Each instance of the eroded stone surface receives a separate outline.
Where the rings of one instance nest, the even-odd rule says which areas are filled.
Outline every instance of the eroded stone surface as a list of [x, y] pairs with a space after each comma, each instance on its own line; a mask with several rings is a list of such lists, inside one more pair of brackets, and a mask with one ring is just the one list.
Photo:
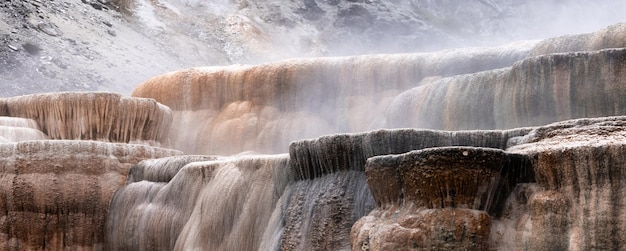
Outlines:
[[177, 151], [152, 147], [144, 145], [119, 144], [91, 141], [51, 141], [47, 140], [0, 144], [0, 207], [0, 248], [4, 250], [59, 250], [70, 249], [101, 250], [104, 244], [104, 228], [110, 201], [116, 189], [124, 185], [130, 165], [145, 159], [181, 154]]

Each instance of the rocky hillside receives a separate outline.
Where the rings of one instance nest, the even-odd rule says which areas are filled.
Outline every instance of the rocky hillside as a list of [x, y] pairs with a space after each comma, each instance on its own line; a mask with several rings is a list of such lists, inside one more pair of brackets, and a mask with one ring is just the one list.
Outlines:
[[558, 1], [453, 1], [396, 0], [392, 1], [370, 0], [319, 0], [285, 1], [230, 0], [210, 1], [188, 0], [50, 0], [2, 0], [0, 6], [0, 96], [10, 96], [40, 92], [75, 90], [104, 90], [129, 94], [136, 85], [149, 77], [183, 68], [209, 65], [248, 64], [293, 57], [412, 52], [462, 46], [491, 45], [522, 39], [533, 39], [559, 35], [592, 31], [620, 21], [626, 8], [626, 4], [620, 1], [593, 2], [589, 0], [576, 0], [565, 3]]

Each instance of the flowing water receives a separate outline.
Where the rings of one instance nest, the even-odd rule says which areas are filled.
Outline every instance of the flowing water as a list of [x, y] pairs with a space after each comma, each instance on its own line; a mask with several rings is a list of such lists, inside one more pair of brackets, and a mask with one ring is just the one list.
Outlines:
[[[623, 249], [623, 196], [625, 117], [609, 117], [626, 113], [626, 55], [623, 23], [592, 34], [488, 48], [463, 49], [426, 53], [289, 60], [252, 66], [236, 66], [187, 69], [152, 78], [138, 87], [130, 98], [110, 93], [74, 93], [42, 94], [0, 99], [1, 164], [0, 183], [0, 248], [8, 250], [44, 249], [127, 250], [255, 250], [462, 249]], [[550, 122], [582, 117], [597, 117], [541, 126]]]

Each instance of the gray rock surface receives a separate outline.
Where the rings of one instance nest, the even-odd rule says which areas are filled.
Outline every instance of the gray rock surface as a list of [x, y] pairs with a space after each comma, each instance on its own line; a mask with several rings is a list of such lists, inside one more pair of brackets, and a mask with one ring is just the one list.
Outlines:
[[537, 39], [569, 34], [588, 32], [622, 21], [621, 16], [626, 10], [626, 3], [615, 0], [598, 3], [589, 0], [563, 1], [434, 1], [412, 0], [407, 1], [351, 0], [262, 1], [250, 0], [225, 1], [171, 0], [148, 1], [144, 0], [89, 1], [67, 0], [44, 1], [35, 0], [7, 0], [0, 3], [0, 96], [4, 97], [50, 91], [111, 91], [127, 94], [139, 83], [153, 76], [182, 68], [207, 65], [249, 64], [296, 57], [327, 56], [430, 51], [454, 47], [492, 45], [525, 39]]

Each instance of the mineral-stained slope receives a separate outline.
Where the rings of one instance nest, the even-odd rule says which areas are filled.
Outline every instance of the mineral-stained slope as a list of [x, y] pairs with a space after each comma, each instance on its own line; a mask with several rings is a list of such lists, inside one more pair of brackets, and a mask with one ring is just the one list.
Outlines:
[[[505, 150], [470, 147], [440, 147], [414, 151], [398, 155], [371, 157], [366, 164], [366, 174], [369, 187], [376, 201], [376, 208], [353, 225], [351, 235], [352, 250], [428, 250], [435, 249], [458, 250], [603, 250], [624, 248], [623, 195], [623, 173], [626, 136], [626, 117], [607, 117], [603, 118], [572, 120], [535, 128], [524, 136], [511, 137]], [[505, 201], [499, 201], [497, 194], [507, 197]]]
[[528, 211], [518, 222], [514, 248], [524, 250], [557, 249], [580, 250], [618, 250], [626, 248], [626, 241], [625, 201], [626, 187], [624, 183], [626, 179], [626, 161], [623, 157], [626, 153], [626, 121], [623, 116], [614, 118], [588, 119], [562, 122], [537, 129], [521, 140], [519, 145], [509, 148], [509, 152], [528, 154], [532, 160], [537, 182], [541, 190], [527, 195], [528, 199], [527, 203]]
[[[619, 249], [623, 247], [621, 207], [621, 170], [626, 138], [626, 116], [567, 121], [540, 127], [502, 130], [446, 131], [419, 129], [385, 129], [355, 134], [337, 134], [291, 143], [288, 154], [220, 157], [195, 155], [168, 157], [182, 153], [146, 145], [77, 140], [46, 140], [9, 142], [0, 144], [0, 222], [0, 248], [7, 250], [60, 249], [109, 250], [319, 250], [363, 249], [376, 250], [401, 249], [509, 249], [531, 250], [556, 248], [563, 249]], [[37, 130], [50, 121], [33, 119], [13, 118], [0, 119], [4, 126]]]
[[187, 69], [155, 77], [143, 83], [133, 92], [133, 96], [153, 98], [173, 109], [174, 127], [187, 130], [171, 130], [172, 146], [188, 153], [232, 154], [248, 150], [253, 150], [265, 153], [286, 152], [290, 141], [333, 133], [373, 130], [380, 127], [380, 118], [389, 103], [397, 94], [418, 84], [421, 79], [431, 76], [448, 76], [508, 66], [526, 56], [534, 42], [528, 42], [493, 48], [479, 48], [463, 50], [451, 50], [434, 53], [360, 56], [356, 57], [297, 59], [254, 66], [236, 66]]
[[125, 98], [113, 93], [52, 93], [0, 99], [0, 203], [0, 250], [102, 250], [105, 238], [105, 224], [110, 201], [116, 189], [124, 185], [130, 166], [142, 160], [182, 154], [178, 151], [153, 147], [147, 144], [159, 144], [165, 141], [171, 118], [170, 109], [149, 99]]
[[110, 142], [139, 142], [151, 144], [160, 144], [166, 141], [171, 121], [171, 111], [167, 107], [149, 99], [129, 98], [114, 93], [96, 92], [68, 92], [64, 93], [53, 93], [37, 94], [0, 99], [0, 115], [5, 116], [25, 118], [35, 120], [39, 129], [51, 139], [88, 140], [94, 140]]
[[135, 145], [89, 141], [44, 140], [0, 144], [0, 219], [0, 250], [102, 250], [104, 242], [104, 229], [109, 203], [115, 190], [123, 185], [131, 165], [143, 159], [155, 158], [180, 154], [178, 151], [156, 148], [144, 145]]
[[215, 154], [232, 154], [249, 150], [265, 153], [285, 152], [290, 141], [314, 137], [330, 133], [367, 131], [383, 127], [390, 128], [406, 127], [457, 130], [462, 129], [505, 129], [526, 126], [535, 126], [571, 118], [624, 115], [625, 59], [626, 51], [622, 49], [600, 50], [606, 48], [624, 48], [625, 24], [619, 24], [594, 33], [560, 38], [548, 41], [520, 43], [496, 48], [461, 49], [418, 54], [378, 55], [336, 58], [298, 59], [254, 66], [237, 66], [187, 69], [155, 77], [143, 83], [134, 91], [133, 96], [153, 98], [173, 109], [174, 127], [187, 129], [171, 131], [172, 146], [188, 153]]

